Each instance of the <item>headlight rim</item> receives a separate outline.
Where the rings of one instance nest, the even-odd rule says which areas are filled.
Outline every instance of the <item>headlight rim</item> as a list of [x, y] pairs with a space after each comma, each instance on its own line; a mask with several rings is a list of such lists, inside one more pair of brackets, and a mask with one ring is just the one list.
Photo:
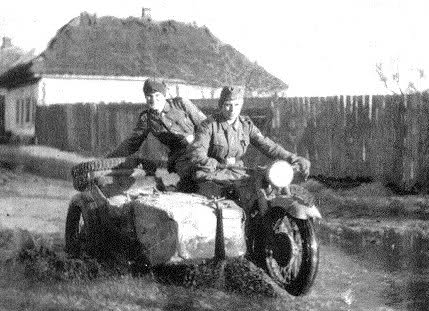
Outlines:
[[[292, 167], [290, 163], [284, 160], [277, 160], [275, 161], [269, 165], [266, 171], [266, 180], [273, 186], [279, 188], [287, 187], [292, 183], [294, 172]], [[277, 179], [275, 179], [272, 177], [278, 178], [272, 175], [274, 173], [273, 169], [279, 170], [277, 169], [281, 168], [285, 170], [283, 173], [284, 174], [280, 173], [280, 175], [284, 175], [284, 177], [281, 177]], [[276, 181], [279, 180], [280, 182]]]

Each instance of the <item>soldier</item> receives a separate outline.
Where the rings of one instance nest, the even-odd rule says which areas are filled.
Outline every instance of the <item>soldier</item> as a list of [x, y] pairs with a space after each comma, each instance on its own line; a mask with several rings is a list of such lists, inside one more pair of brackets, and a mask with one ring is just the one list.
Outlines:
[[144, 82], [143, 89], [148, 108], [143, 111], [139, 116], [137, 125], [129, 137], [125, 140], [112, 152], [106, 157], [126, 157], [136, 152], [151, 132], [160, 142], [169, 147], [168, 164], [168, 168], [169, 172], [175, 172], [175, 163], [178, 157], [183, 154], [186, 148], [194, 139], [194, 134], [197, 127], [206, 117], [193, 103], [188, 100], [178, 97], [171, 99], [166, 99], [166, 86], [163, 82], [153, 79], [149, 79]]
[[[250, 144], [254, 145], [257, 149], [270, 158], [275, 159], [281, 159], [293, 164], [298, 164], [300, 170], [305, 179], [309, 176], [310, 162], [304, 158], [287, 151], [278, 144], [263, 135], [260, 131], [253, 123], [249, 117], [240, 115], [243, 104], [244, 89], [240, 87], [228, 86], [222, 89], [219, 101], [219, 111], [215, 114], [204, 121], [197, 132], [195, 141], [189, 147], [186, 158], [190, 163], [194, 172], [194, 180], [198, 182], [208, 181], [227, 182], [232, 179], [238, 179], [242, 177], [237, 171], [225, 169], [228, 165], [239, 166], [243, 165], [242, 158], [246, 152]], [[186, 172], [181, 171], [182, 175], [191, 171], [189, 168]]]

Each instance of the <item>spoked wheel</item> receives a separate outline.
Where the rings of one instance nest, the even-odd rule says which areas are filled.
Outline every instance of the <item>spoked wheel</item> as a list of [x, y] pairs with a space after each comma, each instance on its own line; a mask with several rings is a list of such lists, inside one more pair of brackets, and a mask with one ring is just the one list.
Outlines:
[[70, 256], [75, 257], [79, 257], [84, 251], [88, 242], [88, 237], [87, 226], [84, 219], [80, 205], [73, 204], [69, 206], [66, 220], [65, 239], [65, 250]]
[[276, 209], [268, 216], [269, 222], [265, 248], [266, 253], [265, 257], [267, 270], [271, 278], [291, 295], [298, 296], [308, 293], [313, 284], [318, 270], [319, 256], [319, 249], [318, 242], [315, 235], [314, 225], [312, 219], [304, 220], [295, 218], [290, 216], [280, 209]]

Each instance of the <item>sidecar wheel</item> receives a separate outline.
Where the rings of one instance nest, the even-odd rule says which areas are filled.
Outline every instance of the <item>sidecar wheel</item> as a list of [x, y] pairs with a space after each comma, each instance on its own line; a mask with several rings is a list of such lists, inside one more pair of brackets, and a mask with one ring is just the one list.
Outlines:
[[307, 220], [297, 219], [288, 215], [284, 211], [279, 208], [272, 211], [268, 216], [269, 222], [269, 226], [266, 239], [265, 251], [266, 267], [267, 271], [272, 279], [289, 293], [295, 296], [300, 296], [308, 293], [315, 280], [317, 274], [319, 261], [319, 245], [315, 233], [313, 221], [311, 219]]
[[65, 237], [65, 250], [71, 257], [75, 258], [80, 257], [83, 252], [88, 241], [87, 224], [86, 224], [83, 216], [82, 211], [80, 206], [76, 204], [71, 204], [69, 207], [66, 220]]
[[157, 167], [163, 168], [167, 168], [167, 162], [162, 160], [154, 160], [142, 158], [130, 157], [121, 157], [119, 158], [103, 158], [85, 162], [80, 163], [72, 167], [71, 172], [73, 179], [73, 187], [78, 191], [84, 191], [88, 185], [91, 181], [91, 179], [87, 173], [108, 170], [132, 169], [141, 165], [141, 168], [147, 172], [155, 172]]
[[72, 167], [71, 172], [73, 179], [73, 184], [74, 188], [78, 191], [84, 191], [90, 181], [88, 173], [99, 171], [112, 169], [119, 168], [135, 168], [138, 164], [137, 159], [132, 157], [128, 158], [108, 158], [98, 159], [86, 162], [80, 163]]

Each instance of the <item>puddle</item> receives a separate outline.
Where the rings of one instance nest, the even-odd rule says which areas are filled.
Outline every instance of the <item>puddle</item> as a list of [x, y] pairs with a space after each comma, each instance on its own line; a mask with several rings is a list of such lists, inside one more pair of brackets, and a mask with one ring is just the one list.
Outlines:
[[369, 278], [363, 283], [358, 285], [362, 292], [374, 286], [373, 282], [377, 282], [377, 295], [386, 305], [394, 310], [426, 310], [429, 303], [429, 239], [418, 232], [405, 231], [399, 232], [392, 229], [374, 231], [343, 227], [333, 230], [321, 225], [319, 231], [319, 236], [323, 244], [329, 247], [336, 247], [347, 256], [355, 259], [363, 269], [367, 269], [373, 273], [374, 278]]

